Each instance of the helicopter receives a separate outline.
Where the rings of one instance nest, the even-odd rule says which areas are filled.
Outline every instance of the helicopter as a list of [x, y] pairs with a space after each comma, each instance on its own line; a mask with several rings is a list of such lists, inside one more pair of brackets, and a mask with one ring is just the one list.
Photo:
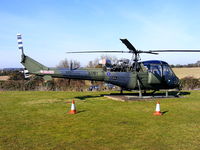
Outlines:
[[21, 64], [25, 67], [26, 77], [28, 73], [43, 77], [44, 81], [52, 80], [52, 78], [62, 78], [83, 80], [100, 81], [104, 81], [104, 82], [118, 86], [121, 88], [121, 94], [125, 90], [138, 90], [141, 98], [143, 90], [145, 92], [149, 90], [153, 90], [152, 94], [157, 91], [162, 90], [176, 89], [180, 90], [180, 81], [179, 79], [172, 70], [168, 63], [164, 61], [158, 60], [140, 61], [140, 54], [144, 53], [149, 54], [157, 55], [158, 53], [165, 52], [200, 52], [200, 50], [150, 50], [146, 51], [138, 50], [126, 39], [120, 39], [123, 44], [128, 48], [128, 51], [119, 51], [115, 50], [109, 51], [86, 51], [66, 52], [69, 53], [128, 53], [132, 54], [132, 60], [126, 59], [119, 60], [118, 62], [113, 64], [110, 60], [104, 59], [100, 62], [101, 68], [73, 68], [73, 64], [70, 64], [70, 68], [53, 68], [45, 66], [25, 54], [24, 51], [21, 34], [17, 34], [18, 47], [21, 52]]

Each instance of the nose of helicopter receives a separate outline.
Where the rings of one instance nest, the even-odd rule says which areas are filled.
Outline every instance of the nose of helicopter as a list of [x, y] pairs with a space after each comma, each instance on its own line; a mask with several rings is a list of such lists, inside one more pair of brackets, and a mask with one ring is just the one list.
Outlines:
[[167, 85], [171, 88], [179, 88], [180, 84], [180, 80], [175, 76], [172, 77], [167, 79], [166, 78]]

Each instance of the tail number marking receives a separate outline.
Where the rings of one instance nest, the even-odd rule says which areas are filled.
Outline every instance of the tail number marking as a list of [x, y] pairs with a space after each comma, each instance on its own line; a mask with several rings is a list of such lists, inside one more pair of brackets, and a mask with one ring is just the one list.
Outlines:
[[40, 73], [45, 74], [54, 74], [54, 71], [50, 70], [40, 70]]

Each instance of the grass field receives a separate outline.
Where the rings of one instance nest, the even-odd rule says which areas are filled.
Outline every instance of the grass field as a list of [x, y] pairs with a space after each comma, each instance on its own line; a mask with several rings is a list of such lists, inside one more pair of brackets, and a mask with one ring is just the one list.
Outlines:
[[[162, 150], [191, 150], [200, 150], [200, 91], [194, 91], [180, 99], [164, 99], [160, 100], [161, 104], [161, 111], [167, 111], [163, 116], [153, 116], [156, 100], [148, 101], [124, 102], [113, 101], [101, 96], [102, 92], [0, 92], [0, 149], [5, 150], [55, 149], [64, 150], [62, 149], [71, 150], [119, 150], [135, 149]], [[72, 99], [75, 99], [78, 113], [75, 115], [66, 114], [70, 109]]]
[[181, 78], [188, 77], [200, 78], [200, 67], [193, 67], [191, 68], [172, 68], [174, 72], [177, 76], [177, 77]]

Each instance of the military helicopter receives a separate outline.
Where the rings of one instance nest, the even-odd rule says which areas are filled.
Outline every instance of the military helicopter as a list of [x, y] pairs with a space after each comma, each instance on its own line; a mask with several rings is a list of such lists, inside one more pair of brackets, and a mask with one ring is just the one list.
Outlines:
[[103, 81], [121, 87], [121, 92], [124, 90], [139, 90], [139, 96], [142, 96], [142, 91], [146, 92], [148, 90], [158, 91], [164, 89], [180, 89], [180, 81], [174, 73], [170, 67], [167, 62], [158, 60], [140, 61], [140, 53], [152, 54], [156, 55], [161, 52], [200, 52], [200, 50], [152, 50], [146, 51], [138, 50], [126, 39], [120, 39], [124, 45], [125, 44], [129, 51], [85, 51], [67, 52], [70, 53], [128, 53], [132, 54], [132, 60], [125, 59], [121, 60], [114, 64], [112, 64], [110, 60], [105, 59], [100, 62], [102, 68], [73, 68], [71, 63], [70, 68], [59, 69], [61, 68], [53, 68], [47, 67], [36, 61], [29, 56], [25, 55], [22, 40], [21, 34], [17, 34], [18, 46], [22, 53], [21, 58], [21, 64], [27, 69], [29, 73], [34, 75], [41, 76], [46, 80], [52, 80], [52, 78], [63, 78], [84, 80], [99, 81]]

